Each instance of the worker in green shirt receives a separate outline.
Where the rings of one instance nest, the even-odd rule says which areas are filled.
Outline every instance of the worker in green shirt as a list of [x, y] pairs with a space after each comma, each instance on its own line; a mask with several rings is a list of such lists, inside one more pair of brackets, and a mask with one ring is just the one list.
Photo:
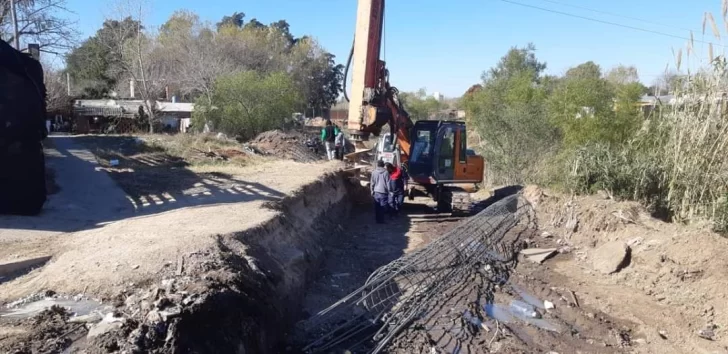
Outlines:
[[326, 149], [327, 155], [328, 160], [333, 160], [335, 152], [335, 139], [339, 132], [338, 128], [332, 124], [330, 120], [326, 120], [326, 126], [322, 129], [321, 134], [321, 140], [324, 144]]

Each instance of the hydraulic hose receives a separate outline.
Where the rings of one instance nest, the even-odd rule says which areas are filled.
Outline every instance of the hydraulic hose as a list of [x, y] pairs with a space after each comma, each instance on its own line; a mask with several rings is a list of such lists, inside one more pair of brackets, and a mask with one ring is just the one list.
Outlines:
[[352, 41], [352, 44], [345, 68], [343, 80], [343, 91], [344, 97], [348, 103], [350, 101], [346, 91], [348, 74], [352, 59], [353, 59], [354, 49], [354, 41]]

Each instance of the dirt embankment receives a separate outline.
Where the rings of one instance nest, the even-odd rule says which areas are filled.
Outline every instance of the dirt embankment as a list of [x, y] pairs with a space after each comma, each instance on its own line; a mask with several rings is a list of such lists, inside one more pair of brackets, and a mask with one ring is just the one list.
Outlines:
[[530, 188], [531, 200], [537, 204], [539, 223], [544, 231], [541, 242], [548, 240], [556, 241], [565, 255], [554, 260], [552, 270], [566, 282], [562, 284], [581, 297], [582, 304], [637, 324], [631, 336], [634, 352], [645, 353], [728, 353], [728, 275], [728, 259], [724, 255], [728, 247], [728, 240], [710, 231], [709, 225], [687, 225], [666, 223], [651, 217], [647, 211], [637, 203], [613, 201], [604, 195], [581, 197], [568, 197]]
[[[114, 311], [75, 319], [65, 316], [40, 337], [32, 327], [38, 317], [13, 324], [14, 332], [8, 331], [7, 326], [0, 328], [0, 352], [50, 352], [70, 344], [69, 352], [101, 353], [123, 351], [135, 353], [212, 352], [278, 353], [284, 351], [280, 346], [286, 335], [285, 331], [300, 314], [300, 294], [319, 267], [325, 241], [341, 230], [340, 222], [347, 219], [350, 207], [349, 189], [354, 188], [346, 178], [337, 173], [328, 173], [316, 182], [311, 183], [282, 199], [265, 202], [264, 208], [275, 214], [252, 229], [215, 235], [212, 246], [189, 253], [180, 261], [169, 264], [163, 278], [129, 286], [103, 301], [114, 306]], [[55, 343], [53, 349], [44, 347], [38, 340]]]

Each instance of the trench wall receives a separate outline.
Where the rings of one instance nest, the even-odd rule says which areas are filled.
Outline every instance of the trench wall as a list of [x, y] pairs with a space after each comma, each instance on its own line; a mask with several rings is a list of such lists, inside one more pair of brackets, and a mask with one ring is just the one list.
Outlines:
[[167, 342], [172, 352], [200, 353], [207, 352], [251, 353], [275, 353], [284, 352], [283, 343], [294, 323], [300, 316], [300, 307], [307, 284], [317, 272], [321, 264], [324, 250], [323, 246], [330, 238], [339, 236], [343, 229], [341, 225], [347, 220], [352, 205], [350, 196], [362, 187], [352, 184], [343, 174], [333, 173], [325, 176], [317, 182], [306, 186], [293, 195], [267, 206], [279, 211], [277, 216], [256, 228], [228, 235], [220, 235], [217, 242], [221, 256], [222, 268], [207, 275], [209, 289], [203, 300], [193, 307], [171, 328], [174, 339]]

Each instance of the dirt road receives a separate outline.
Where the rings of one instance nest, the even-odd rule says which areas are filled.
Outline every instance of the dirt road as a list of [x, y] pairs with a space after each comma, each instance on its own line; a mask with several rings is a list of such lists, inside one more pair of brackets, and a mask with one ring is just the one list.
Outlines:
[[71, 137], [65, 136], [50, 136], [44, 143], [47, 158], [46, 163], [57, 188], [49, 197], [40, 216], [28, 217], [0, 215], [0, 264], [5, 261], [38, 255], [33, 246], [26, 247], [29, 242], [39, 246], [35, 249], [43, 254], [53, 250], [40, 246], [52, 237], [56, 237], [62, 234], [95, 227], [101, 223], [117, 220], [133, 215], [133, 208], [126, 198], [124, 193], [105, 172], [97, 170], [98, 165], [95, 156]]

